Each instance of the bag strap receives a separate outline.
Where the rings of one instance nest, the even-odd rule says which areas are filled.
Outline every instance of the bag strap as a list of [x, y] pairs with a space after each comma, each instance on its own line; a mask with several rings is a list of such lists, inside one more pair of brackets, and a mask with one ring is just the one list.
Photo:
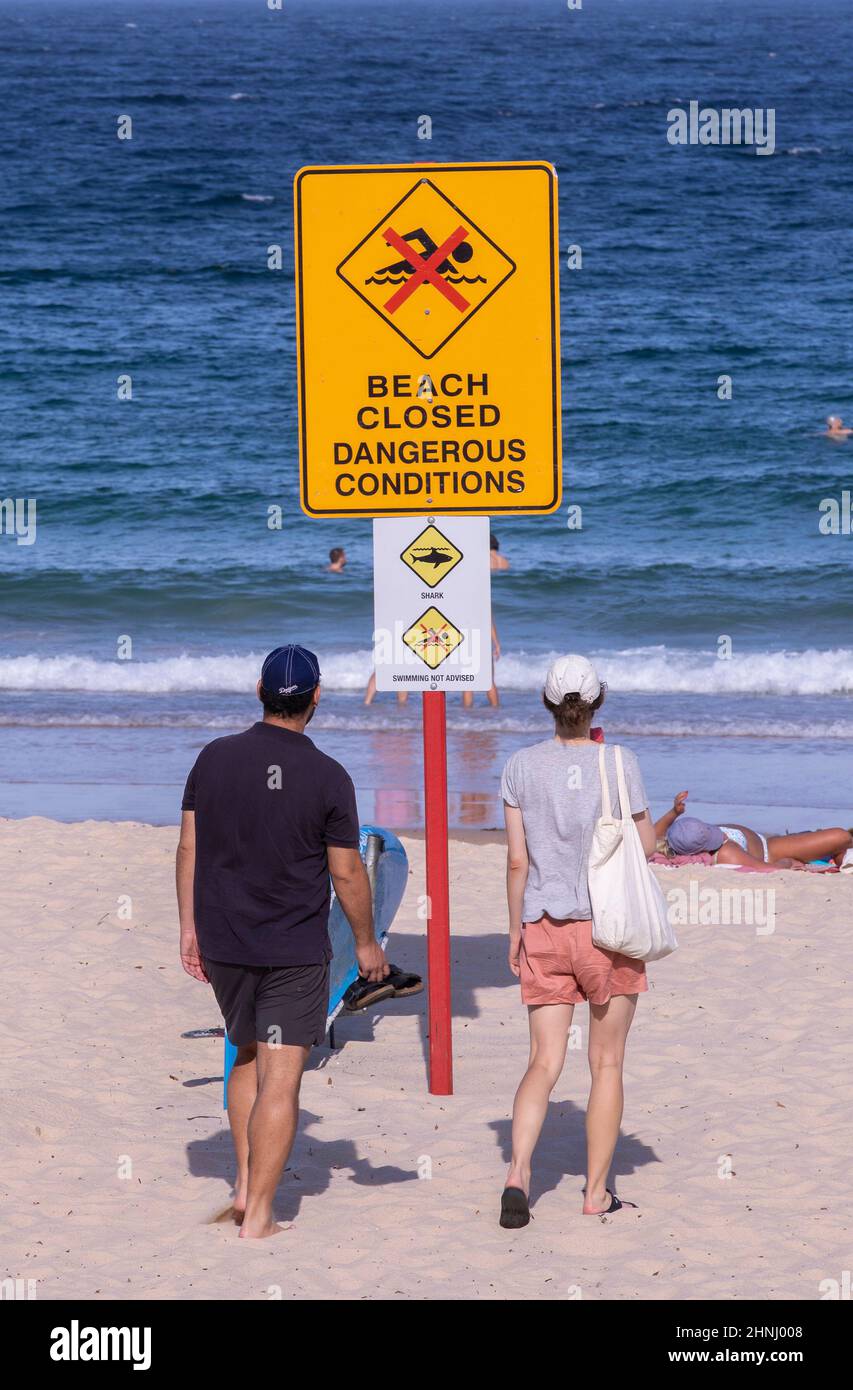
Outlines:
[[602, 819], [612, 820], [612, 812], [610, 795], [609, 782], [606, 771], [605, 756], [605, 744], [599, 744], [599, 771], [601, 787]]
[[622, 821], [631, 818], [631, 812], [626, 779], [623, 766], [621, 745], [614, 748], [615, 756], [621, 816]]

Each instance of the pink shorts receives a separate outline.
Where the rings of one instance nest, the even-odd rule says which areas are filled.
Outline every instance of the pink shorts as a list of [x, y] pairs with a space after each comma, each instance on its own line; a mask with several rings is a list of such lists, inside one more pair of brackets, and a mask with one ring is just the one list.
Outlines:
[[599, 949], [592, 942], [592, 924], [590, 920], [553, 919], [546, 914], [537, 921], [523, 924], [520, 958], [520, 976], [522, 999], [526, 1005], [557, 1004], [576, 1004], [587, 1000], [596, 1004], [605, 1004], [613, 996], [636, 994], [648, 990], [644, 962]]

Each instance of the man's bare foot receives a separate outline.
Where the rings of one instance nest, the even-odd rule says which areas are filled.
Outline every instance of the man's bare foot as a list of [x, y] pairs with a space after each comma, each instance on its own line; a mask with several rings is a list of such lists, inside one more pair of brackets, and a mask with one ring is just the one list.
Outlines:
[[271, 1237], [283, 1232], [285, 1228], [279, 1225], [275, 1221], [271, 1220], [263, 1224], [255, 1222], [252, 1226], [244, 1219], [238, 1234], [240, 1239], [258, 1239]]

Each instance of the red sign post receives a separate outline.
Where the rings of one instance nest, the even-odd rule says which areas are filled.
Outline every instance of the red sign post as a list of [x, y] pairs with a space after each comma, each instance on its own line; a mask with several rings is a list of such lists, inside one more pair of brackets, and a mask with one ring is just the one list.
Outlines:
[[423, 725], [427, 918], [428, 1008], [429, 1090], [433, 1095], [450, 1095], [453, 1091], [452, 1068], [450, 928], [449, 887], [446, 725], [445, 695], [443, 691], [423, 692]]

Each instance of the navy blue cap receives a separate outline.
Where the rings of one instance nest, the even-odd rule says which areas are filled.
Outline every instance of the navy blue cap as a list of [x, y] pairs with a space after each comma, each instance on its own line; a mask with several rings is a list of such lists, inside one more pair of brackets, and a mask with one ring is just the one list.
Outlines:
[[307, 693], [315, 688], [321, 679], [317, 656], [300, 645], [289, 644], [275, 649], [267, 655], [262, 666], [261, 681], [264, 689], [271, 694], [284, 695], [294, 695]]

